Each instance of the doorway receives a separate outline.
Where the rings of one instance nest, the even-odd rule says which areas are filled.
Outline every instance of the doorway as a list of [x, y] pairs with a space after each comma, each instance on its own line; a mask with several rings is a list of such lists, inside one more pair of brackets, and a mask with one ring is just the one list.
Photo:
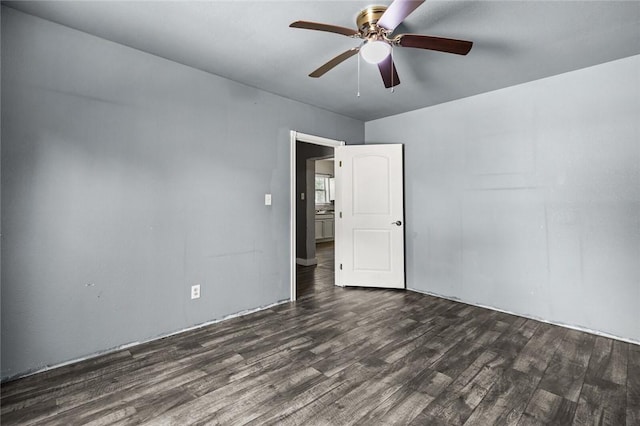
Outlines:
[[[329, 183], [328, 177], [326, 183], [327, 194], [323, 195], [318, 190], [318, 197], [322, 200], [320, 211], [316, 210], [315, 167], [315, 160], [322, 158], [333, 157], [333, 151], [335, 147], [345, 145], [345, 142], [305, 134], [291, 130], [291, 219], [290, 300], [292, 301], [315, 290], [316, 284], [326, 287], [328, 283], [333, 283], [335, 274], [334, 243], [328, 231], [333, 229], [330, 216]], [[320, 240], [316, 246], [315, 231], [319, 226], [323, 226]]]
[[[332, 290], [335, 284], [335, 252], [334, 248], [335, 228], [335, 195], [334, 148], [307, 144], [302, 142], [297, 142], [298, 167], [305, 167], [304, 174], [298, 169], [298, 191], [299, 195], [306, 194], [306, 202], [299, 197], [297, 218], [301, 220], [298, 223], [296, 269], [296, 276], [297, 280], [296, 293], [298, 299], [309, 295]], [[314, 153], [327, 153], [327, 156], [307, 158]]]

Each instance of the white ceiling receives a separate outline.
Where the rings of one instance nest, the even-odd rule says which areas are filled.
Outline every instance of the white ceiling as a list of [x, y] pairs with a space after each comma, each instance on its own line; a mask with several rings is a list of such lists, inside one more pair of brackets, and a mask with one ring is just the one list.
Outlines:
[[125, 45], [283, 96], [366, 121], [473, 95], [633, 55], [640, 54], [640, 1], [425, 1], [395, 32], [408, 32], [471, 40], [475, 44], [467, 56], [405, 48], [394, 49], [394, 57], [401, 82], [393, 94], [384, 88], [376, 66], [361, 62], [360, 91], [362, 96], [357, 97], [357, 57], [352, 57], [317, 80], [306, 76], [333, 56], [359, 44], [358, 40], [330, 33], [288, 28], [289, 23], [296, 20], [308, 20], [355, 28], [355, 17], [360, 10], [371, 4], [389, 5], [389, 1], [262, 1], [106, 1], [59, 1], [3, 2], [16, 9]]

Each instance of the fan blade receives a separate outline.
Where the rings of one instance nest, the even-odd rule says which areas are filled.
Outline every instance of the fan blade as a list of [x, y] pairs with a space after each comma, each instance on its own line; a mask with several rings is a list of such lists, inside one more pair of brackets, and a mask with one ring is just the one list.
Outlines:
[[388, 30], [392, 31], [408, 16], [426, 0], [395, 0], [387, 9], [377, 23], [377, 25]]
[[308, 75], [311, 77], [316, 78], [320, 77], [333, 68], [342, 62], [354, 55], [358, 53], [359, 48], [352, 48], [338, 55]]
[[378, 65], [385, 87], [386, 88], [390, 88], [399, 85], [400, 81], [397, 73], [396, 68], [391, 55], [390, 55], [381, 62]]
[[306, 21], [295, 21], [288, 26], [294, 28], [298, 28], [305, 29], [322, 31], [340, 34], [347, 36], [355, 36], [359, 34], [358, 30], [332, 25], [319, 23]]
[[446, 38], [412, 34], [404, 34], [399, 36], [395, 39], [399, 40], [399, 45], [403, 47], [418, 48], [438, 51], [462, 55], [468, 54], [472, 47], [473, 42]]

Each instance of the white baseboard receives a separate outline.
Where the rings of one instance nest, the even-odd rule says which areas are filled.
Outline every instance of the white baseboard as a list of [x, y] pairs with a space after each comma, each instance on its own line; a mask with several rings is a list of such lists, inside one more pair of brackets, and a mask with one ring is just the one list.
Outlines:
[[296, 263], [303, 266], [307, 266], [316, 265], [317, 263], [317, 258], [308, 259], [296, 258]]
[[585, 327], [557, 322], [534, 316], [509, 311], [491, 306], [470, 302], [453, 297], [411, 288], [407, 288], [407, 290], [457, 302], [478, 307], [492, 310], [537, 321], [562, 327], [587, 333], [600, 336], [633, 344], [640, 345], [640, 341], [615, 335], [605, 332], [589, 329]]

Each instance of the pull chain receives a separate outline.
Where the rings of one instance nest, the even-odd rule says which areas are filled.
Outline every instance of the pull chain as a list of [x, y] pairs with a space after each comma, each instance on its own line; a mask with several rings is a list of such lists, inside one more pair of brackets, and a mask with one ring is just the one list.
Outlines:
[[358, 55], [357, 70], [357, 97], [360, 97], [360, 55], [358, 52], [357, 57]]

